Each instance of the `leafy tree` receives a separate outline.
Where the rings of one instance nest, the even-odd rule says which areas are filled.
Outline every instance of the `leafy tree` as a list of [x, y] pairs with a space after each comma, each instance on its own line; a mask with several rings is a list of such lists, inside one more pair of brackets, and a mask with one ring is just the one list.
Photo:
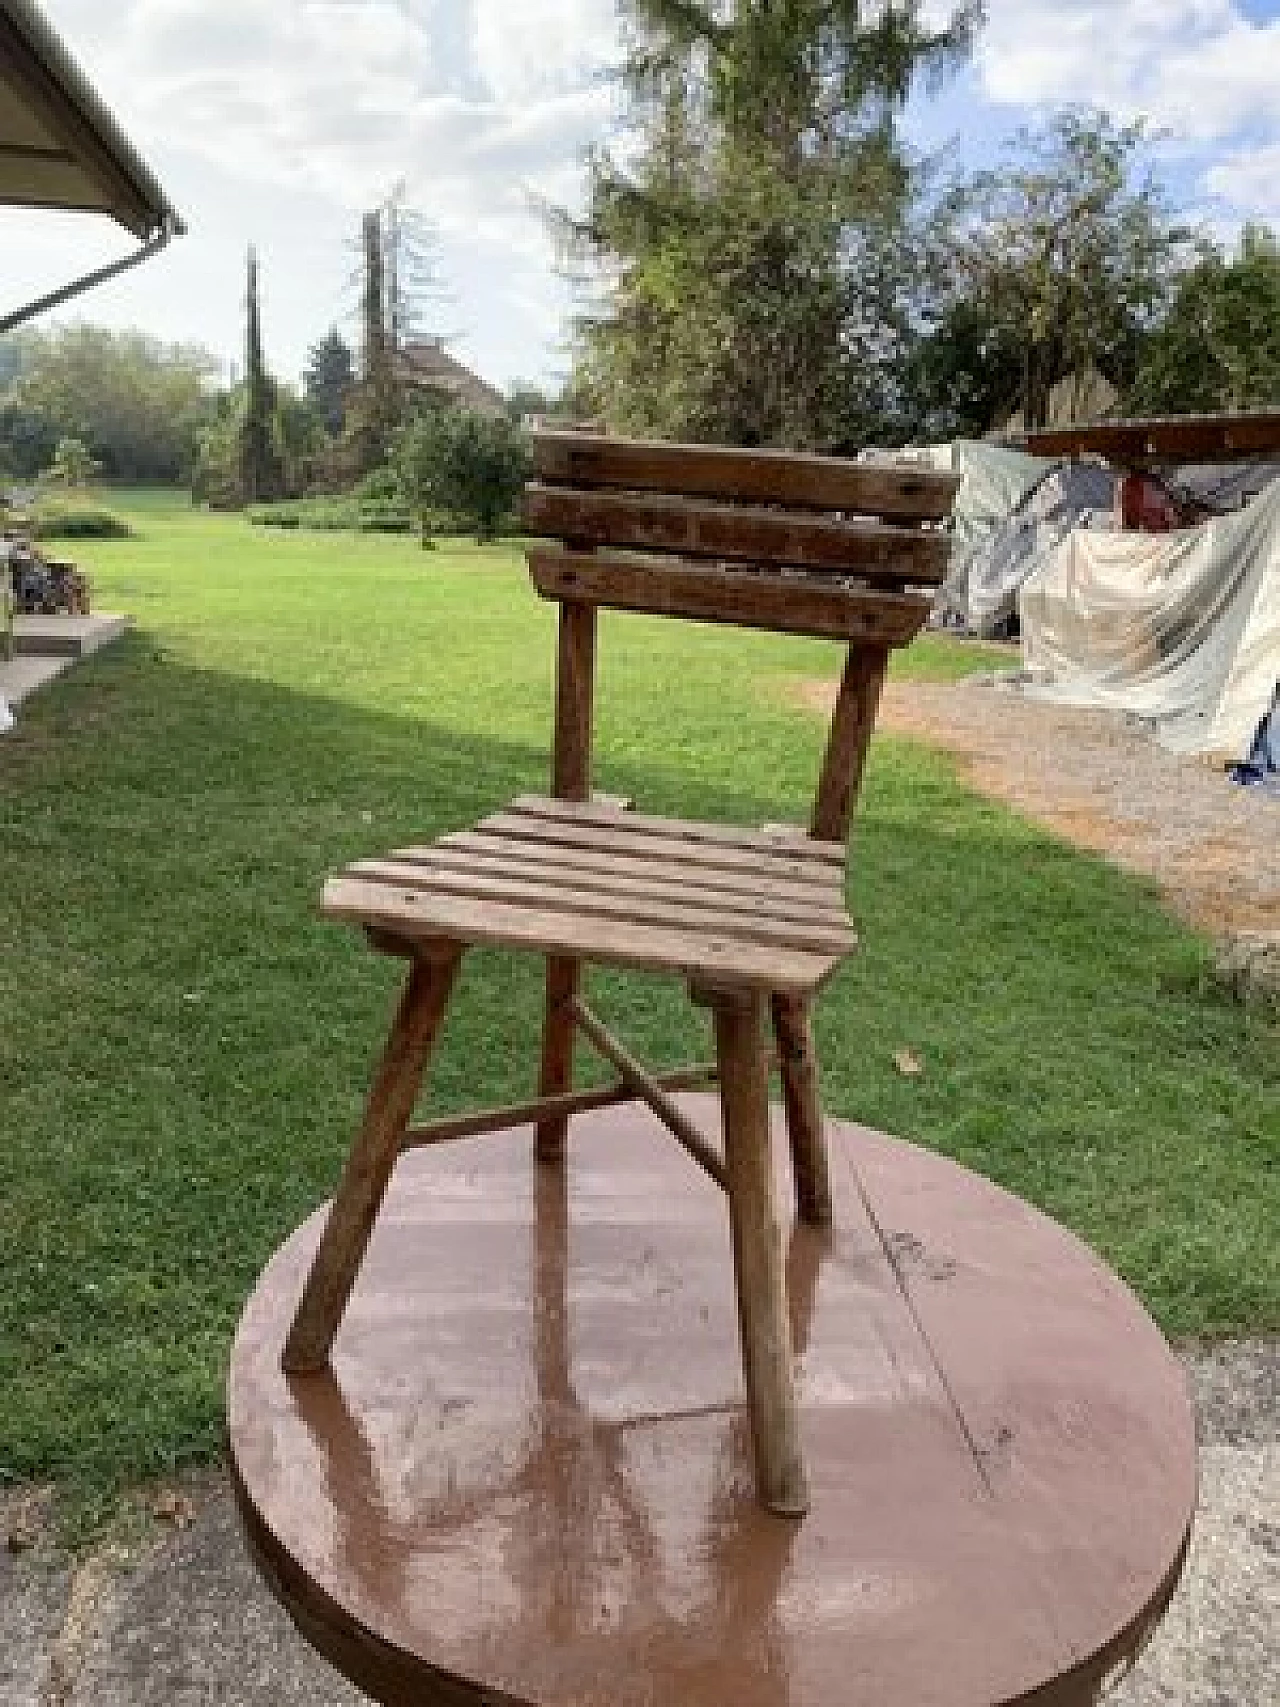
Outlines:
[[102, 463], [105, 476], [116, 481], [174, 483], [189, 476], [200, 436], [216, 410], [213, 382], [218, 360], [197, 346], [166, 345], [137, 331], [117, 332], [83, 323], [46, 331], [29, 331], [6, 343], [11, 378], [6, 390], [0, 383], [0, 445], [7, 446], [17, 472], [28, 478], [47, 465], [61, 437], [79, 438]]
[[247, 276], [244, 397], [240, 420], [240, 487], [243, 500], [248, 503], [279, 496], [282, 488], [282, 471], [276, 449], [273, 422], [276, 405], [275, 386], [266, 369], [262, 345], [256, 249], [250, 246], [247, 257]]
[[895, 128], [896, 116], [921, 74], [940, 75], [965, 52], [982, 7], [958, 6], [940, 30], [928, 27], [920, 0], [787, 0], [627, 0], [631, 48], [622, 74], [639, 143], [631, 166], [602, 151], [592, 159], [588, 213], [582, 222], [560, 222], [568, 258], [604, 288], [604, 310], [583, 320], [574, 387], [621, 429], [736, 442], [836, 448], [859, 443], [879, 427], [892, 400], [894, 370], [910, 331], [911, 253], [906, 227], [914, 177]]
[[1014, 351], [1020, 371], [1015, 400], [1031, 429], [1045, 425], [1049, 393], [1058, 381], [1093, 364], [1121, 389], [1133, 381], [1145, 334], [1161, 317], [1193, 251], [1192, 232], [1175, 222], [1166, 193], [1150, 174], [1139, 171], [1142, 124], [1119, 126], [1102, 113], [1063, 111], [1037, 131], [1019, 132], [1006, 165], [979, 174], [950, 193], [942, 209], [935, 265], [945, 274], [943, 339], [964, 333], [977, 360], [996, 350], [1003, 370]]
[[94, 457], [81, 439], [73, 437], [63, 437], [57, 444], [53, 459], [43, 477], [46, 481], [62, 484], [70, 488], [83, 488], [102, 470], [102, 463]]
[[334, 327], [310, 349], [303, 382], [306, 399], [313, 406], [330, 436], [336, 437], [342, 432], [345, 422], [348, 399], [356, 378], [352, 350]]
[[979, 437], [1010, 415], [1020, 401], [1024, 367], [1022, 349], [1007, 327], [993, 322], [980, 303], [959, 299], [948, 304], [930, 328], [906, 346], [901, 371], [902, 440], [936, 441], [956, 437]]
[[427, 410], [400, 431], [392, 458], [403, 497], [422, 519], [425, 537], [430, 511], [445, 511], [472, 524], [481, 540], [492, 539], [514, 509], [530, 467], [528, 445], [517, 427], [505, 417], [491, 417], [456, 408]]
[[1238, 256], [1232, 260], [1210, 249], [1181, 282], [1168, 313], [1146, 344], [1128, 404], [1136, 410], [1171, 413], [1280, 406], [1280, 240], [1266, 227], [1250, 226], [1243, 231]]

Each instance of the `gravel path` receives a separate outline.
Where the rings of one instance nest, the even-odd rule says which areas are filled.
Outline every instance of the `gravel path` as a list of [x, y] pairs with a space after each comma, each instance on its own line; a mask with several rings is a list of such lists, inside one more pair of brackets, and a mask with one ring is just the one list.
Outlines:
[[[1081, 847], [1103, 854], [1124, 868], [1156, 879], [1174, 911], [1206, 932], [1280, 931], [1280, 799], [1234, 785], [1218, 766], [1170, 753], [1116, 714], [1067, 708], [1025, 699], [1015, 692], [971, 680], [958, 683], [890, 683], [878, 722], [881, 730], [920, 738], [956, 756], [967, 779], [981, 792], [1004, 801]], [[828, 683], [812, 683], [801, 691], [802, 701], [828, 713], [836, 691]]]

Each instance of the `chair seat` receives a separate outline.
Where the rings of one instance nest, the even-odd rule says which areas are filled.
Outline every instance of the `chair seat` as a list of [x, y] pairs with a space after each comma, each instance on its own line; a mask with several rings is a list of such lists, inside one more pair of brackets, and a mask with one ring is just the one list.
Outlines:
[[325, 886], [322, 909], [326, 915], [413, 941], [442, 938], [670, 971], [701, 982], [741, 984], [775, 992], [811, 994], [832, 974], [857, 941], [844, 906], [845, 847], [784, 832], [763, 832], [628, 813], [616, 806], [523, 795], [472, 829], [349, 866]]

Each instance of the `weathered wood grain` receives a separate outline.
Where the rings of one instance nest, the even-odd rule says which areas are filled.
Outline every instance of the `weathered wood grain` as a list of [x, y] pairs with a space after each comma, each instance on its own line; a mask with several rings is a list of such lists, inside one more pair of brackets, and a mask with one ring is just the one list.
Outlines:
[[549, 483], [728, 498], [926, 520], [946, 518], [958, 487], [958, 476], [908, 467], [886, 468], [828, 456], [770, 450], [751, 450], [619, 439], [563, 433], [541, 433], [534, 439], [534, 465], [539, 480]]
[[581, 490], [535, 485], [526, 488], [523, 506], [524, 527], [533, 535], [556, 537], [576, 548], [594, 547], [675, 553], [683, 556], [799, 568], [818, 573], [856, 575], [887, 586], [939, 584], [946, 575], [951, 543], [946, 534], [838, 516], [689, 500], [660, 494]]
[[929, 616], [930, 600], [926, 596], [848, 587], [839, 582], [803, 574], [754, 574], [699, 565], [684, 559], [639, 558], [535, 549], [528, 556], [534, 586], [544, 598], [713, 623], [895, 647], [908, 644]]

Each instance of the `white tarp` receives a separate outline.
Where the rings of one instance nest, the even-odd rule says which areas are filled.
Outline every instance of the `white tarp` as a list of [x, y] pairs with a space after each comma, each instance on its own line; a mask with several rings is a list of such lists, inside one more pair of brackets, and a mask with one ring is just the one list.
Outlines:
[[1158, 535], [1077, 530], [1067, 537], [1024, 584], [1019, 597], [1024, 663], [1039, 679], [1026, 691], [1064, 703], [1116, 709], [1152, 720], [1161, 743], [1175, 750], [1243, 758], [1280, 682], [1280, 483], [1278, 479], [1245, 510], [1184, 531]]
[[857, 460], [889, 466], [907, 463], [960, 474], [961, 478], [952, 513], [952, 547], [947, 578], [937, 597], [937, 611], [977, 626], [970, 609], [971, 569], [1015, 510], [1058, 464], [1049, 460], [980, 441], [959, 440], [904, 450], [863, 450]]
[[947, 578], [939, 596], [938, 607], [977, 627], [983, 619], [987, 603], [978, 593], [983, 612], [972, 610], [974, 592], [972, 571], [992, 540], [1017, 507], [1055, 467], [1055, 462], [981, 442], [960, 440], [938, 450], [949, 455], [944, 465], [962, 476], [953, 511], [953, 543]]

